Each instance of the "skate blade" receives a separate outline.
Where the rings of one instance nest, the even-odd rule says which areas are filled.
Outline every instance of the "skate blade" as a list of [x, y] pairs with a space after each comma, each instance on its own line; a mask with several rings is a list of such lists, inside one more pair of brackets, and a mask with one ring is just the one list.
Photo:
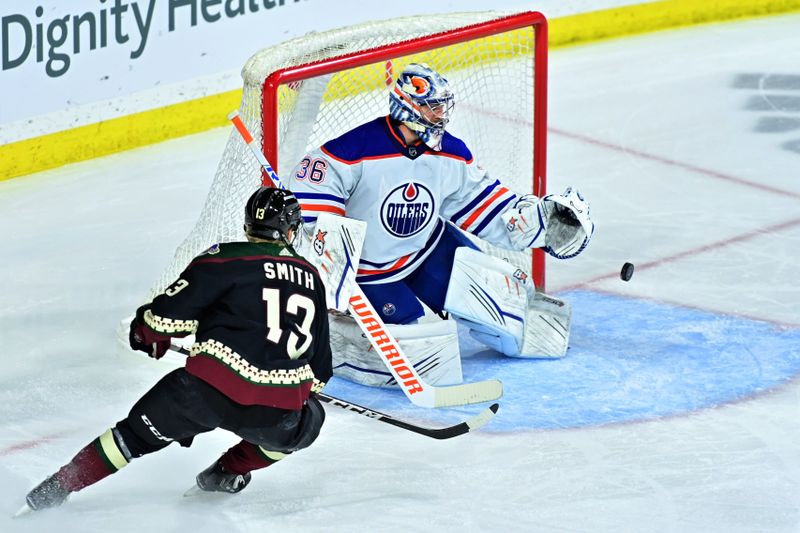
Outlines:
[[12, 520], [25, 515], [31, 512], [33, 510], [26, 504], [25, 504], [12, 516]]
[[186, 491], [184, 492], [183, 496], [186, 497], [191, 497], [205, 492], [196, 485], [194, 485]]

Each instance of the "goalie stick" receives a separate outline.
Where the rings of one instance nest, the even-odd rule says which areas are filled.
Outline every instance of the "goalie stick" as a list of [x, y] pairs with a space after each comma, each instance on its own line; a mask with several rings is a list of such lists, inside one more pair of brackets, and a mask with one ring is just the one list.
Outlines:
[[[424, 407], [453, 407], [496, 400], [500, 398], [503, 392], [502, 383], [498, 380], [488, 380], [452, 386], [436, 386], [428, 384], [422, 379], [401, 349], [399, 344], [384, 323], [357, 283], [353, 283], [348, 307], [353, 317], [408, 399], [416, 405]], [[238, 111], [234, 111], [227, 116], [264, 170], [262, 181], [263, 186], [284, 188], [279, 177], [274, 171], [239, 115]]]
[[[433, 428], [421, 426], [395, 418], [391, 416], [354, 403], [343, 400], [323, 393], [317, 393], [317, 398], [321, 401], [390, 425], [425, 436], [441, 440], [456, 437], [478, 429], [490, 421], [498, 411], [500, 405], [496, 403], [467, 420], [454, 425], [442, 428]], [[190, 350], [172, 343], [169, 350], [189, 356]]]

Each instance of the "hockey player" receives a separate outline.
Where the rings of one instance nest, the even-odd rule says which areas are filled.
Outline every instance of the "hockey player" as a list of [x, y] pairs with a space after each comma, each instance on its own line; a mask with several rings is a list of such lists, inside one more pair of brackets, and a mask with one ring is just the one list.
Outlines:
[[326, 301], [320, 276], [289, 244], [302, 226], [300, 206], [291, 192], [263, 187], [252, 194], [245, 207], [245, 230], [248, 242], [217, 244], [193, 260], [174, 283], [147, 305], [140, 307], [130, 326], [130, 346], [159, 360], [166, 352], [171, 338], [197, 334], [185, 366], [166, 375], [135, 404], [128, 415], [81, 450], [71, 461], [28, 493], [27, 506], [34, 511], [62, 504], [68, 496], [127, 466], [133, 459], [160, 450], [175, 441], [188, 448], [195, 435], [221, 427], [237, 434], [243, 439], [196, 477], [196, 490], [237, 493], [251, 481], [251, 471], [269, 466], [292, 452], [308, 447], [317, 438], [325, 417], [316, 395], [332, 375]]
[[[563, 195], [537, 196], [517, 194], [478, 166], [466, 144], [445, 130], [454, 108], [454, 97], [447, 80], [426, 64], [411, 64], [401, 72], [390, 95], [390, 113], [352, 129], [307, 154], [291, 173], [288, 185], [302, 205], [305, 225], [313, 239], [325, 238], [313, 232], [314, 221], [321, 212], [332, 212], [368, 222], [357, 281], [386, 324], [404, 325], [391, 328], [423, 375], [426, 367], [435, 368], [428, 376], [430, 383], [460, 382], [460, 355], [451, 353], [457, 338], [454, 321], [415, 324], [424, 314], [423, 303], [437, 314], [446, 310], [469, 325], [472, 335], [506, 355], [520, 357], [559, 357], [565, 354], [570, 310], [565, 303], [535, 292], [525, 273], [496, 258], [476, 252], [476, 246], [461, 232], [469, 232], [500, 247], [517, 250], [540, 247], [556, 258], [572, 258], [586, 248], [594, 229], [588, 205], [577, 191], [568, 188]], [[371, 356], [356, 327], [340, 317], [332, 329], [335, 373], [371, 385], [390, 385], [392, 380], [375, 356]], [[516, 282], [510, 295], [503, 288], [484, 297], [472, 295], [470, 284], [484, 288], [507, 285]], [[480, 263], [477, 274], [469, 269]], [[493, 273], [486, 280], [482, 271]]]

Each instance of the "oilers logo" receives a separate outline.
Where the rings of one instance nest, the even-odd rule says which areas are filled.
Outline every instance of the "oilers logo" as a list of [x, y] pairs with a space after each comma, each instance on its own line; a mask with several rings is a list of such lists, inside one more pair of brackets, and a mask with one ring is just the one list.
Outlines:
[[435, 204], [433, 196], [429, 189], [423, 185], [415, 182], [409, 182], [393, 189], [382, 203], [380, 212], [382, 225], [389, 233], [397, 237], [410, 237], [422, 231], [434, 217], [435, 211]]
[[417, 98], [425, 98], [431, 95], [433, 91], [431, 85], [426, 78], [419, 76], [411, 76], [407, 81], [411, 86], [411, 88], [407, 87], [405, 91], [413, 93]]

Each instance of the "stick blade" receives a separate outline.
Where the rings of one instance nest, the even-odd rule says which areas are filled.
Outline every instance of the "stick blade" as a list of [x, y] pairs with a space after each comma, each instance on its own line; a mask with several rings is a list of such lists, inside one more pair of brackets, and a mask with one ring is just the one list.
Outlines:
[[468, 426], [470, 431], [474, 431], [484, 426], [495, 416], [499, 408], [499, 403], [495, 403], [474, 417], [465, 422]]
[[186, 497], [193, 497], [204, 492], [202, 489], [201, 489], [196, 484], [194, 485], [184, 492], [183, 496]]
[[499, 404], [495, 403], [490, 406], [473, 417], [461, 423], [446, 428], [436, 429], [429, 429], [417, 432], [433, 438], [442, 440], [459, 436], [476, 430], [486, 425], [496, 414], [499, 408]]
[[487, 381], [475, 382], [452, 386], [432, 387], [435, 392], [433, 399], [433, 403], [432, 407], [454, 407], [499, 400], [503, 394], [503, 386], [501, 381], [497, 380], [485, 380]]
[[29, 507], [26, 502], [18, 511], [16, 511], [13, 516], [12, 514], [12, 519], [15, 519], [28, 514], [32, 511], [31, 507]]

